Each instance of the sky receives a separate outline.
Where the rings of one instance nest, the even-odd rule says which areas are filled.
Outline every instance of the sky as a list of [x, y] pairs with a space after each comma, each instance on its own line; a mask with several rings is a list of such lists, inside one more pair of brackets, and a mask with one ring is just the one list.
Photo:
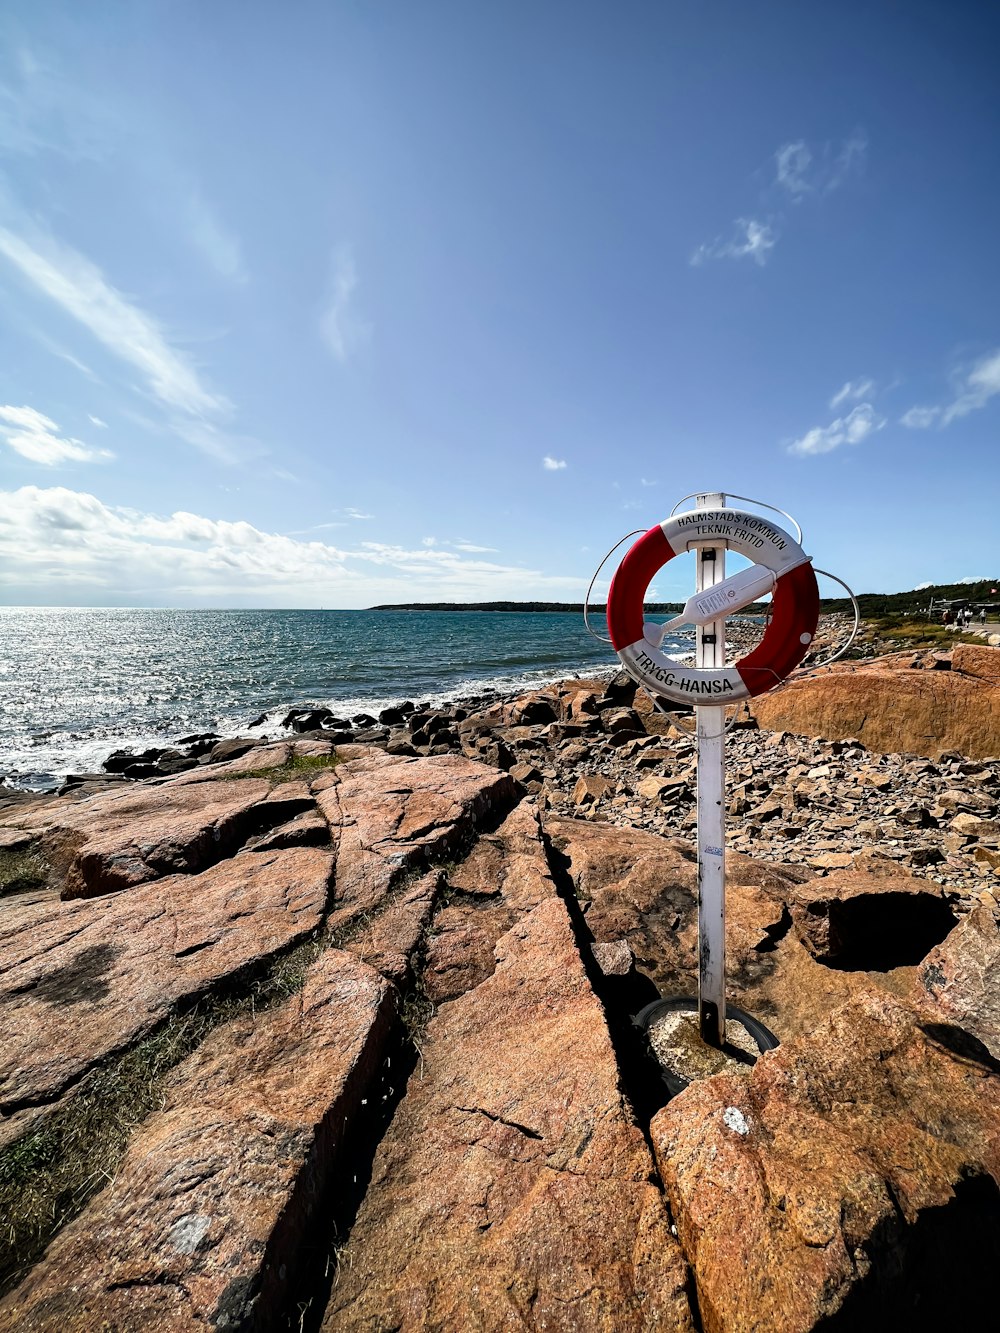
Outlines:
[[[533, 599], [581, 601], [599, 558], [623, 534], [651, 527], [692, 491], [716, 490], [766, 501], [795, 515], [815, 563], [865, 593], [1000, 575], [1000, 11], [985, 2], [744, 3], [707, 0], [420, 0], [101, 0], [7, 0], [0, 17], [0, 602], [13, 605], [365, 607], [383, 601]], [[669, 601], [691, 592], [690, 570], [675, 561], [657, 575], [652, 595]]]

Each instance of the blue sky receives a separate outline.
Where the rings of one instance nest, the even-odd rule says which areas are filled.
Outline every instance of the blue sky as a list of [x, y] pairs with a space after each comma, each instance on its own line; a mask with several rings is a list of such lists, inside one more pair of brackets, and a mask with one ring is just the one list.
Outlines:
[[[588, 0], [325, 3], [8, 2], [0, 22], [0, 597], [13, 604], [363, 606], [385, 600], [580, 599], [598, 557], [625, 531], [652, 526], [687, 492], [715, 488], [760, 497], [795, 513], [817, 562], [865, 592], [999, 574], [1000, 190], [998, 183], [1000, 19], [988, 4], [592, 3]], [[687, 595], [689, 571], [667, 568], [655, 584], [664, 599]]]

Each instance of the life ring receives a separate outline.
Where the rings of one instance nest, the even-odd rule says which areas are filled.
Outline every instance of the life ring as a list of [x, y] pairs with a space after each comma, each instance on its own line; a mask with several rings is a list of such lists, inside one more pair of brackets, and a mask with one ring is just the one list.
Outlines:
[[[677, 703], [720, 706], [764, 693], [783, 682], [804, 657], [815, 636], [819, 613], [819, 591], [810, 559], [792, 536], [768, 520], [745, 511], [727, 509], [686, 511], [652, 528], [630, 548], [614, 576], [608, 595], [607, 620], [612, 643], [625, 669], [650, 692]], [[772, 616], [760, 645], [732, 667], [712, 669], [689, 667], [669, 659], [653, 641], [660, 627], [644, 625], [643, 604], [646, 591], [655, 574], [678, 553], [707, 546], [726, 547], [753, 561], [755, 567], [698, 594], [688, 605], [703, 598], [701, 623], [709, 623], [713, 592], [717, 619], [753, 600], [753, 596], [739, 594], [738, 588], [772, 591]], [[730, 595], [731, 606], [720, 605]]]

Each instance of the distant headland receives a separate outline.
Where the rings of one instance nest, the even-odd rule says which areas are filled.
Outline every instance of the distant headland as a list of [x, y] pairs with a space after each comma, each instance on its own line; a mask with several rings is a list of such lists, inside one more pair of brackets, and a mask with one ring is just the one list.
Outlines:
[[[893, 593], [870, 593], [858, 594], [859, 609], [863, 618], [896, 614], [910, 614], [926, 612], [933, 602], [958, 601], [974, 606], [1000, 603], [1000, 578], [949, 584], [931, 584], [919, 589]], [[454, 612], [492, 612], [515, 613], [520, 612], [583, 613], [583, 602], [493, 601], [489, 602], [426, 602], [376, 605], [368, 609], [375, 611]], [[821, 598], [821, 610], [827, 614], [850, 610], [851, 604], [848, 598]], [[651, 614], [677, 614], [682, 608], [682, 602], [646, 603], [646, 611]], [[593, 603], [588, 609], [596, 615], [605, 612], [605, 603]], [[744, 609], [749, 615], [765, 609], [762, 603]]]
[[[583, 603], [571, 603], [528, 601], [497, 601], [491, 602], [460, 603], [456, 602], [383, 604], [368, 608], [374, 611], [406, 611], [427, 612], [431, 611], [454, 612], [521, 612], [582, 613], [584, 609]], [[683, 603], [647, 603], [647, 610], [656, 613], [679, 612]], [[591, 604], [590, 611], [602, 614], [605, 610], [605, 604]]]

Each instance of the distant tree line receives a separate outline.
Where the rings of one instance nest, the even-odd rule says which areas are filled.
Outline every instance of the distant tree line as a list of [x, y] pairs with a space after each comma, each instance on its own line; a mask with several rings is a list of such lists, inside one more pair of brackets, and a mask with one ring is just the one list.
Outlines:
[[[1000, 579], [994, 578], [971, 583], [939, 584], [922, 589], [895, 593], [861, 593], [857, 597], [862, 617], [867, 619], [893, 614], [917, 615], [926, 613], [931, 600], [967, 600], [970, 604], [997, 602], [1000, 597]], [[501, 612], [518, 613], [541, 612], [583, 614], [583, 603], [529, 601], [450, 602], [382, 604], [369, 609], [377, 611]], [[852, 610], [849, 597], [820, 599], [823, 614]], [[646, 603], [646, 613], [654, 615], [679, 613], [684, 603], [669, 603]], [[760, 603], [744, 608], [744, 614], [763, 614], [768, 604]], [[602, 615], [606, 609], [605, 604], [595, 603], [588, 608], [593, 614]]]
[[[455, 612], [477, 611], [484, 612], [530, 612], [583, 613], [583, 603], [534, 602], [530, 601], [498, 601], [477, 603], [430, 603], [384, 604], [369, 608], [375, 611], [432, 611]], [[676, 613], [681, 610], [683, 603], [651, 603], [645, 608], [652, 613]], [[605, 604], [591, 604], [589, 611], [598, 614], [604, 614]]]
[[[926, 615], [930, 602], [964, 600], [971, 604], [998, 602], [1000, 596], [1000, 582], [995, 577], [971, 583], [938, 584], [917, 590], [887, 594], [864, 593], [856, 595], [862, 617], [868, 619], [892, 614], [909, 615]], [[824, 613], [851, 610], [850, 599], [845, 598], [823, 599], [821, 605]]]

